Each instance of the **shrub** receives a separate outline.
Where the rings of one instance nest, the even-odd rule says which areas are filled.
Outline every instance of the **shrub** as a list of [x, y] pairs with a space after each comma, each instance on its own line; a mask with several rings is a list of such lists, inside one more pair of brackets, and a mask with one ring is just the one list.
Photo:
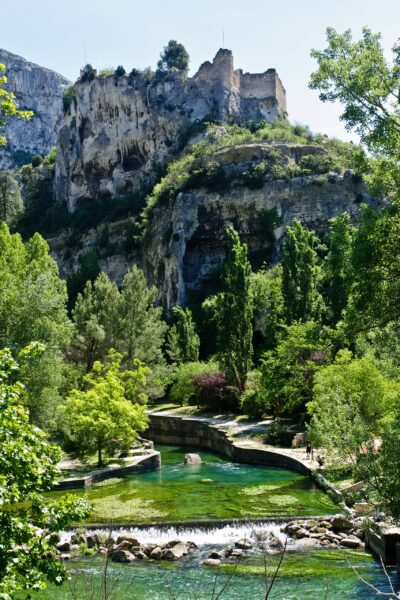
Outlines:
[[247, 415], [251, 418], [260, 419], [264, 417], [265, 411], [265, 402], [261, 395], [259, 390], [255, 389], [247, 390], [241, 395], [240, 400], [240, 404], [241, 412]]
[[81, 82], [90, 82], [94, 80], [96, 76], [97, 71], [93, 68], [91, 64], [87, 64], [82, 68], [81, 73], [79, 80]]
[[114, 74], [115, 73], [115, 69], [113, 67], [110, 67], [99, 70], [99, 74], [101, 76], [109, 76]]
[[196, 396], [198, 405], [207, 406], [214, 409], [226, 408], [228, 396], [226, 376], [224, 372], [218, 371], [220, 372], [194, 376], [192, 379], [196, 392]]
[[126, 74], [126, 71], [122, 65], [119, 65], [115, 70], [114, 75], [118, 78]]
[[218, 365], [213, 362], [192, 362], [190, 363], [183, 363], [177, 368], [174, 381], [170, 393], [170, 399], [175, 402], [179, 403], [181, 406], [193, 403], [196, 399], [196, 389], [193, 378], [199, 375], [218, 373]]
[[43, 157], [38, 154], [35, 154], [32, 158], [31, 162], [32, 166], [33, 167], [35, 168], [41, 165], [43, 161]]
[[66, 88], [63, 95], [63, 110], [65, 114], [69, 111], [72, 103], [75, 98], [75, 90], [73, 85], [71, 85]]
[[285, 447], [291, 447], [292, 440], [295, 432], [291, 430], [288, 424], [281, 420], [275, 420], [270, 426], [265, 436], [265, 442], [272, 445], [276, 446]]

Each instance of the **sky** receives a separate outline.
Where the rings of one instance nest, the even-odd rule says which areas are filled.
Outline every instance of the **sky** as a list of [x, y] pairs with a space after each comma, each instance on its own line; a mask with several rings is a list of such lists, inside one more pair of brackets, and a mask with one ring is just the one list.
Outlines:
[[29, 60], [59, 72], [73, 81], [78, 77], [80, 68], [88, 61], [97, 69], [122, 65], [127, 69], [155, 66], [163, 46], [171, 39], [176, 39], [184, 44], [191, 58], [191, 74], [195, 73], [201, 63], [212, 59], [221, 46], [233, 50], [235, 66], [249, 72], [262, 72], [271, 67], [276, 68], [286, 88], [289, 118], [293, 122], [308, 124], [312, 130], [347, 139], [355, 139], [354, 135], [347, 133], [339, 119], [340, 107], [321, 103], [316, 92], [308, 89], [309, 76], [317, 64], [309, 56], [311, 48], [326, 48], [325, 29], [330, 26], [341, 32], [348, 28], [352, 29], [355, 38], [359, 38], [363, 25], [382, 33], [382, 41], [389, 58], [391, 48], [400, 36], [400, 0], [233, 0], [19, 0], [15, 2], [0, 0], [1, 15], [0, 46]]

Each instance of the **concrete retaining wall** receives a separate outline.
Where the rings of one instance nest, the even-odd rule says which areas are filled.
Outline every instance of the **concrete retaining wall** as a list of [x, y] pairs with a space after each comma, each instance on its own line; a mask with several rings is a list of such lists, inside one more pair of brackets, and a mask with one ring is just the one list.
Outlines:
[[157, 443], [165, 444], [193, 446], [214, 451], [228, 457], [231, 461], [246, 464], [253, 464], [284, 468], [296, 471], [308, 475], [312, 474], [309, 467], [299, 460], [276, 451], [270, 451], [266, 449], [247, 447], [239, 442], [235, 443], [229, 439], [226, 432], [211, 424], [192, 418], [172, 415], [150, 414], [150, 426], [145, 436]]
[[94, 483], [102, 481], [110, 478], [119, 477], [123, 477], [130, 474], [160, 469], [161, 465], [161, 456], [159, 452], [154, 451], [150, 454], [141, 456], [135, 463], [125, 466], [99, 470], [94, 471], [90, 474], [81, 478], [72, 478], [61, 480], [53, 489], [53, 491], [59, 491], [71, 489], [80, 489], [89, 487]]

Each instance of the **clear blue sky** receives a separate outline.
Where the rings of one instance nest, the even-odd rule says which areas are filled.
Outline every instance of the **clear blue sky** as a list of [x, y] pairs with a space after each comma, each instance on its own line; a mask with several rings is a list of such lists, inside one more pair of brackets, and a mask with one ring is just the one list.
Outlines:
[[310, 48], [325, 48], [325, 27], [332, 26], [341, 32], [350, 27], [358, 37], [363, 24], [382, 33], [384, 45], [388, 52], [400, 35], [400, 0], [227, 0], [19, 0], [15, 2], [1, 2], [1, 29], [0, 46], [32, 61], [53, 69], [73, 80], [78, 76], [80, 67], [87, 61], [100, 68], [122, 64], [127, 70], [135, 67], [155, 66], [161, 50], [170, 38], [183, 42], [191, 57], [191, 73], [195, 72], [201, 63], [212, 58], [222, 44], [222, 33], [224, 29], [225, 47], [234, 51], [235, 67], [252, 72], [261, 72], [270, 67], [275, 67], [282, 79], [287, 92], [289, 116], [290, 120], [309, 124], [313, 130], [343, 137], [348, 137], [338, 119], [339, 108], [320, 103], [317, 93], [307, 89], [308, 78], [315, 65], [309, 56]]

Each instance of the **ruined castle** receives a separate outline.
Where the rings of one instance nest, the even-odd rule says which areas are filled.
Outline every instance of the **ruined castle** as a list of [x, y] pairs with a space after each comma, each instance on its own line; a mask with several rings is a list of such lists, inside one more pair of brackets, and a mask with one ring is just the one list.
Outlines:
[[193, 77], [188, 78], [182, 73], [173, 73], [148, 79], [141, 73], [117, 77], [113, 75], [96, 77], [90, 82], [76, 82], [74, 98], [59, 135], [55, 189], [57, 201], [66, 202], [70, 211], [74, 211], [79, 203], [122, 195], [138, 189], [151, 179], [155, 167], [163, 164], [178, 152], [187, 132], [195, 129], [195, 125], [207, 119], [220, 123], [237, 123], [284, 118], [286, 114], [286, 97], [284, 88], [275, 70], [270, 69], [261, 74], [250, 74], [234, 69], [232, 51], [220, 49], [212, 63], [205, 62]]

